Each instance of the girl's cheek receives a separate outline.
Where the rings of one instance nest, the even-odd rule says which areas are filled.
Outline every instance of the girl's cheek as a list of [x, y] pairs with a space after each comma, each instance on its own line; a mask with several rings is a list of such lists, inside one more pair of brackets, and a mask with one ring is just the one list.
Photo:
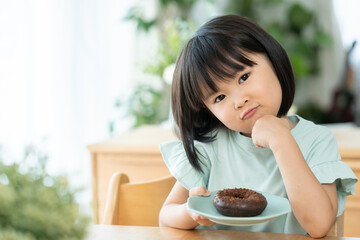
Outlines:
[[220, 116], [224, 117], [228, 115], [228, 112], [226, 106], [219, 106], [215, 111], [218, 116]]
[[232, 115], [227, 111], [223, 111], [221, 115], [221, 117], [220, 121], [223, 121], [221, 122], [226, 123], [231, 122], [232, 118]]

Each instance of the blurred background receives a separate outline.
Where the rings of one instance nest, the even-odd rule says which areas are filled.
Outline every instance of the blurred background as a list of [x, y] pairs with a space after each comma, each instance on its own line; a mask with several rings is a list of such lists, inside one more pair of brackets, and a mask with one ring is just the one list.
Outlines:
[[266, 0], [125, 0], [52, 0], [16, 0], [12, 1], [0, 0], [0, 156], [5, 163], [17, 162], [21, 164], [29, 146], [37, 157], [47, 155], [48, 163], [45, 170], [52, 174], [67, 174], [71, 184], [86, 189], [76, 198], [91, 215], [91, 177], [90, 154], [86, 146], [127, 132], [132, 129], [145, 124], [159, 124], [169, 128], [169, 92], [175, 61], [185, 41], [190, 38], [196, 28], [213, 16], [232, 13], [249, 17], [257, 22], [274, 36], [288, 52], [296, 75], [297, 91], [292, 112], [321, 124], [360, 125], [360, 50], [356, 43], [360, 38], [360, 32], [357, 26], [360, 21], [360, 2], [355, 0]]

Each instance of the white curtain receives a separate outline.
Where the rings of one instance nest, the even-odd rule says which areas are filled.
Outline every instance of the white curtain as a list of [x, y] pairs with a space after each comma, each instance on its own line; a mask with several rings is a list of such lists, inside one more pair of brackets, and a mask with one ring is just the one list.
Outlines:
[[49, 154], [49, 173], [65, 173], [69, 175], [73, 183], [90, 188], [90, 154], [85, 146], [105, 140], [110, 136], [108, 124], [116, 117], [115, 99], [120, 95], [126, 93], [132, 79], [135, 46], [135, 25], [123, 20], [129, 8], [134, 5], [135, 1], [103, 0], [11, 0], [0, 0], [0, 144], [4, 155], [8, 158], [18, 160], [22, 158], [24, 147], [31, 144]]

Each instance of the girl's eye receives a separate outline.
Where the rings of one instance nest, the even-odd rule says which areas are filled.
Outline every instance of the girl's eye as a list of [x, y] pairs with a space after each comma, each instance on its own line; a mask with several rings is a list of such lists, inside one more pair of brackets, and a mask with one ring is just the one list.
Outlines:
[[215, 103], [222, 101], [225, 97], [225, 95], [221, 94], [223, 95], [219, 95], [219, 96], [215, 98]]
[[242, 83], [246, 81], [249, 77], [249, 73], [247, 73], [243, 75], [239, 78], [239, 83]]

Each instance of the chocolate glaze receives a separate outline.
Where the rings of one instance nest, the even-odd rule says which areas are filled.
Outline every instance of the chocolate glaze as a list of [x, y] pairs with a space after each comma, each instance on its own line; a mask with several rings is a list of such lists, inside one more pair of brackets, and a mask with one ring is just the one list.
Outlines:
[[213, 203], [218, 212], [225, 216], [238, 217], [249, 217], [258, 215], [263, 212], [267, 205], [267, 200], [262, 194], [257, 192], [250, 189], [242, 188], [236, 188], [234, 189], [225, 189], [218, 192], [213, 199]]

